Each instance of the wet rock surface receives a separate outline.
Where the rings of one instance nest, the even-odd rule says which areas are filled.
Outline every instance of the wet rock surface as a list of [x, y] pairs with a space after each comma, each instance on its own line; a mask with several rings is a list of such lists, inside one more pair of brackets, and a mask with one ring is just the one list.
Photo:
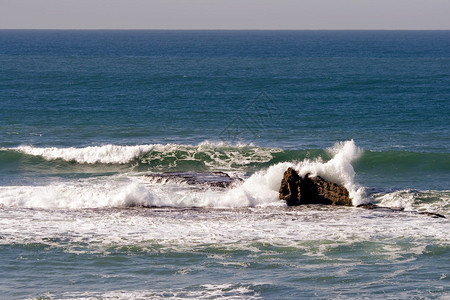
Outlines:
[[348, 190], [344, 187], [338, 184], [326, 180], [319, 176], [313, 177], [307, 175], [304, 177], [299, 176], [297, 172], [292, 168], [288, 168], [284, 175], [280, 185], [279, 194], [280, 199], [285, 200], [288, 206], [295, 206], [305, 204], [341, 205], [352, 206], [352, 202], [349, 196]]
[[243, 180], [239, 178], [234, 178], [223, 172], [166, 172], [168, 173], [149, 174], [145, 175], [151, 182], [156, 183], [185, 183], [190, 185], [209, 186], [209, 187], [226, 188], [230, 187], [234, 183]]

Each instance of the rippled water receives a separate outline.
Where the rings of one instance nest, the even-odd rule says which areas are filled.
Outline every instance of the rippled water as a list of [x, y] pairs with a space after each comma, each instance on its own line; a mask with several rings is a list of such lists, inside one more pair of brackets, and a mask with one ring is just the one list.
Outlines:
[[[449, 220], [419, 213], [430, 212], [450, 217], [450, 106], [450, 35], [448, 31], [275, 31], [0, 31], [0, 270], [0, 299], [281, 299], [322, 298], [447, 299], [450, 295], [450, 235]], [[354, 207], [308, 206], [289, 208], [277, 197], [281, 178], [288, 167], [342, 184], [349, 190]], [[145, 175], [176, 172], [206, 179], [205, 171], [229, 175], [234, 184], [223, 188], [199, 181], [193, 183], [176, 178], [160, 182]], [[355, 207], [368, 202], [395, 209], [370, 210]]]

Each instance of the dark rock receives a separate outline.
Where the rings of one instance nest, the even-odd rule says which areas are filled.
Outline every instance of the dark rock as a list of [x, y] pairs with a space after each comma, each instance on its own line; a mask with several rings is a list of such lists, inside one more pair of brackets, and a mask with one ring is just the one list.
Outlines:
[[280, 199], [285, 200], [288, 206], [297, 206], [301, 204], [300, 200], [301, 196], [301, 187], [300, 189], [301, 182], [301, 178], [296, 171], [289, 167], [288, 170], [284, 174], [279, 191], [279, 195]]
[[348, 190], [344, 187], [335, 183], [327, 181], [319, 176], [311, 178], [307, 175], [306, 175], [302, 183], [304, 187], [308, 187], [306, 189], [307, 193], [305, 193], [305, 202], [310, 201], [311, 204], [319, 203], [335, 205], [341, 205], [352, 206], [352, 202], [349, 196]]
[[419, 214], [422, 214], [427, 215], [433, 218], [446, 218], [446, 217], [442, 215], [437, 213], [427, 212], [419, 212]]
[[169, 182], [176, 183], [185, 183], [191, 185], [206, 186], [222, 188], [226, 188], [230, 186], [237, 181], [242, 180], [239, 178], [232, 178], [227, 174], [223, 172], [166, 172], [168, 173], [149, 174], [145, 175], [151, 182], [156, 183], [165, 183]]
[[398, 211], [404, 211], [404, 208], [400, 207], [387, 207], [381, 206], [371, 203], [364, 203], [366, 204], [361, 204], [356, 207], [358, 208], [362, 208], [372, 210], [381, 210]]
[[341, 205], [352, 206], [352, 202], [349, 196], [348, 190], [344, 187], [335, 183], [327, 181], [319, 176], [314, 177], [310, 177], [309, 174], [302, 179], [294, 169], [288, 167], [288, 170], [284, 173], [279, 192], [280, 199], [285, 200], [288, 206], [295, 206], [303, 204], [314, 204], [337, 205]]
[[360, 204], [355, 207], [359, 208], [370, 209], [375, 209], [379, 208], [379, 206], [375, 204], [371, 203], [363, 203], [365, 204]]
[[[361, 208], [372, 210], [382, 211], [391, 212], [400, 212], [404, 211], [404, 208], [390, 207], [386, 207], [377, 205], [375, 204], [370, 203], [366, 204], [361, 204], [356, 207]], [[427, 212], [408, 211], [408, 213], [419, 214], [421, 214], [429, 216], [433, 218], [447, 218], [444, 216], [436, 213], [428, 212]]]

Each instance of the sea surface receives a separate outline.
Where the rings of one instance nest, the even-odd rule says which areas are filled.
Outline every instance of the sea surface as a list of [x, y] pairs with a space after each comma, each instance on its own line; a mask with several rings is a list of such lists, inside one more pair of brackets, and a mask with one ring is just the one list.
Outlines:
[[[450, 299], [450, 31], [88, 31], [0, 30], [0, 299], [435, 299]], [[277, 196], [283, 173], [289, 167], [342, 184], [349, 190], [354, 207], [329, 207], [318, 205], [289, 207]], [[367, 202], [396, 209], [369, 210], [356, 207]], [[233, 183], [225, 187], [210, 183], [224, 178]], [[448, 218], [434, 218], [424, 212], [439, 214]]]

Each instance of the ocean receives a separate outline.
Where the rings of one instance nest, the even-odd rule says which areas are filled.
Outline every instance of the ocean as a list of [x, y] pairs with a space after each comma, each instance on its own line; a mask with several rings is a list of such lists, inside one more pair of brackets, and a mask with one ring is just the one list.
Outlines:
[[[450, 299], [450, 31], [152, 31], [0, 30], [0, 299], [376, 299]], [[288, 167], [341, 184], [349, 190], [354, 207], [311, 205], [288, 207], [277, 195], [284, 172]], [[391, 208], [371, 210], [356, 207], [367, 202]], [[434, 218], [425, 212], [439, 214], [447, 218]], [[228, 179], [226, 186], [213, 183]]]

